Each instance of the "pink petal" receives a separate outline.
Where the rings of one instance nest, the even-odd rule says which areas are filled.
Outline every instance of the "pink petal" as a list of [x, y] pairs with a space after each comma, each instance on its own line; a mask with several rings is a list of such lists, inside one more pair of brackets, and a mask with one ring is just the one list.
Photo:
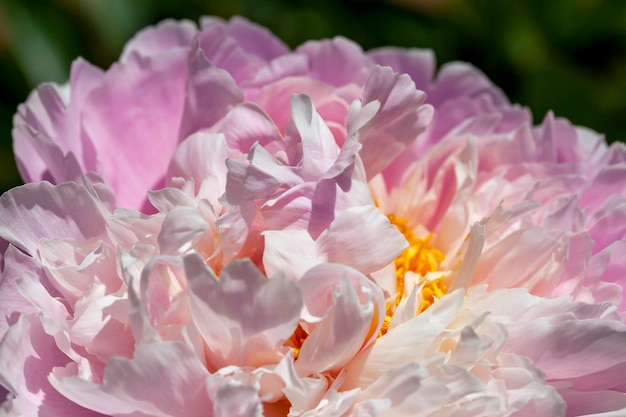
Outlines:
[[624, 195], [626, 191], [626, 184], [623, 179], [626, 178], [626, 166], [622, 165], [606, 166], [600, 171], [580, 197], [580, 204], [581, 208], [587, 208], [591, 211], [597, 210], [605, 203], [607, 196], [616, 195]]
[[252, 79], [260, 69], [270, 60], [287, 52], [287, 48], [267, 30], [259, 26], [253, 24], [242, 18], [237, 17], [228, 22], [224, 22], [218, 18], [204, 17], [201, 21], [202, 31], [200, 37], [201, 46], [206, 56], [214, 65], [227, 71], [239, 85]]
[[340, 369], [357, 353], [371, 342], [382, 323], [384, 311], [382, 291], [357, 271], [346, 266], [335, 264], [322, 264], [308, 271], [298, 283], [302, 291], [307, 312], [305, 319], [320, 320], [302, 345], [296, 366], [299, 372], [318, 372]]
[[[236, 16], [229, 21], [226, 27], [228, 35], [234, 39], [242, 49], [249, 53], [258, 56], [267, 62], [289, 52], [288, 48], [283, 42], [264, 27], [251, 22], [244, 18]], [[203, 19], [201, 22], [204, 29], [207, 21]]]
[[83, 408], [70, 400], [56, 390], [48, 380], [48, 376], [55, 367], [63, 366], [71, 360], [59, 350], [53, 337], [45, 333], [41, 323], [34, 314], [29, 316], [23, 315], [18, 321], [8, 332], [0, 344], [0, 381], [17, 397], [3, 405], [16, 415], [64, 415], [99, 416], [100, 414]]
[[194, 133], [213, 125], [225, 115], [231, 107], [243, 101], [243, 95], [228, 72], [217, 67], [208, 60], [200, 46], [195, 41], [189, 56], [189, 70], [184, 98], [184, 110], [180, 124], [180, 131], [179, 136], [181, 140]]
[[41, 242], [39, 251], [42, 265], [45, 270], [49, 280], [53, 283], [55, 290], [61, 293], [63, 298], [72, 305], [94, 285], [104, 285], [107, 294], [118, 291], [122, 285], [122, 280], [117, 276], [116, 253], [112, 247], [96, 240], [85, 242], [80, 240], [66, 239], [49, 239]]
[[303, 179], [308, 180], [320, 177], [333, 163], [337, 159], [340, 149], [337, 145], [332, 134], [315, 109], [312, 100], [304, 94], [292, 95], [291, 102], [291, 121], [292, 125], [287, 127], [286, 134], [294, 138], [298, 138], [302, 145], [302, 160], [298, 170]]
[[194, 248], [200, 239], [206, 232], [210, 230], [210, 226], [197, 208], [183, 206], [175, 208], [166, 215], [160, 232], [158, 238], [160, 250], [162, 254], [171, 255], [185, 253]]
[[187, 50], [198, 31], [196, 24], [187, 20], [178, 21], [170, 20], [164, 20], [155, 26], [149, 27], [137, 33], [124, 47], [120, 59], [123, 62], [129, 59], [131, 55], [136, 54], [146, 57], [158, 55], [179, 48]]
[[487, 95], [497, 105], [506, 104], [508, 101], [501, 91], [490, 82], [482, 72], [469, 64], [455, 62], [444, 64], [439, 71], [435, 85], [428, 92], [428, 102], [437, 108], [446, 101], [464, 97], [474, 98], [483, 95]]
[[434, 54], [432, 50], [424, 49], [406, 49], [391, 47], [386, 47], [375, 49], [368, 52], [368, 54], [378, 65], [391, 67], [395, 73], [408, 74], [415, 84], [417, 89], [428, 92], [434, 76], [436, 64]]
[[391, 225], [388, 219], [375, 206], [363, 206], [345, 209], [339, 215], [321, 235], [316, 242], [319, 253], [324, 256], [327, 262], [340, 263], [353, 267], [364, 273], [370, 273], [382, 268], [394, 260], [408, 245], [405, 239], [395, 226]]
[[581, 392], [573, 389], [565, 388], [558, 391], [568, 404], [566, 417], [590, 417], [594, 416], [599, 417], [618, 417], [626, 413], [626, 394], [622, 392], [608, 391]]
[[26, 315], [39, 312], [37, 307], [29, 302], [19, 290], [18, 283], [22, 276], [30, 276], [45, 285], [49, 293], [56, 297], [58, 293], [50, 283], [46, 276], [44, 271], [38, 261], [32, 257], [17, 249], [12, 245], [10, 245], [4, 254], [6, 265], [2, 272], [0, 279], [0, 311], [2, 315], [0, 318], [0, 340], [12, 325], [16, 323], [21, 315]]
[[279, 272], [283, 273], [294, 281], [299, 279], [306, 271], [321, 262], [315, 243], [307, 231], [303, 230], [282, 230], [278, 231], [268, 230], [263, 233], [265, 240], [265, 248], [263, 252], [263, 265], [266, 272], [270, 276]]
[[[566, 297], [551, 299], [532, 296], [522, 289], [510, 289], [492, 292], [483, 297], [469, 298], [468, 308], [478, 315], [485, 311], [489, 311], [497, 321], [506, 326], [508, 335], [502, 350], [531, 358], [534, 366], [544, 372], [548, 381], [566, 381], [573, 389], [587, 391], [618, 388], [623, 385], [623, 373], [626, 369], [626, 358], [624, 358], [622, 346], [626, 341], [626, 327], [617, 317], [614, 306], [610, 304], [589, 304], [568, 301]], [[479, 304], [473, 303], [480, 300]]]
[[253, 103], [248, 102], [236, 106], [230, 110], [224, 118], [210, 130], [222, 133], [225, 137], [229, 148], [244, 154], [250, 151], [254, 144], [257, 143], [264, 148], [273, 153], [279, 150], [283, 147], [283, 140], [277, 127], [276, 122], [268, 117], [267, 110]]
[[206, 385], [209, 374], [197, 357], [184, 344], [175, 342], [166, 342], [138, 346], [132, 359], [117, 357], [111, 358], [106, 365], [102, 384], [96, 384], [71, 375], [70, 369], [57, 369], [49, 380], [57, 390], [73, 401], [87, 408], [109, 415], [146, 415], [162, 417], [189, 416], [205, 416], [207, 407], [212, 405]]
[[463, 303], [464, 291], [458, 290], [447, 295], [421, 314], [413, 317], [408, 321], [400, 323], [381, 337], [377, 339], [370, 349], [362, 354], [363, 358], [357, 358], [347, 369], [352, 375], [348, 383], [348, 387], [356, 386], [367, 387], [383, 375], [385, 370], [418, 361], [425, 357], [436, 338], [457, 314]]
[[184, 102], [187, 67], [186, 50], [176, 49], [169, 52], [151, 57], [142, 57], [132, 53], [124, 63], [114, 65], [105, 75], [103, 83], [90, 94], [83, 108], [83, 122], [84, 132], [91, 141], [98, 157], [99, 169], [104, 179], [116, 192], [120, 207], [141, 208], [146, 201], [147, 192], [162, 183], [164, 172], [178, 142], [178, 136]]
[[325, 122], [330, 126], [330, 122], [336, 122], [344, 125], [348, 107], [347, 102], [337, 95], [337, 90], [330, 85], [304, 76], [288, 76], [263, 86], [254, 97], [249, 97], [266, 111], [281, 132], [285, 131], [291, 112], [291, 103], [293, 94], [305, 94], [309, 96]]
[[135, 346], [135, 340], [128, 325], [126, 317], [119, 317], [116, 310], [120, 309], [127, 315], [128, 303], [126, 299], [113, 295], [106, 295], [104, 286], [93, 285], [95, 286], [76, 303], [73, 318], [67, 322], [70, 326], [69, 337], [72, 343], [85, 348], [88, 353], [93, 355], [105, 363], [111, 358], [116, 356], [131, 357]]
[[358, 45], [347, 39], [341, 37], [337, 37], [331, 40], [315, 41], [307, 42], [299, 47], [296, 51], [297, 54], [305, 54], [309, 59], [309, 75], [313, 78], [338, 87], [352, 83], [362, 86], [365, 82], [373, 64]]
[[75, 183], [67, 183], [57, 186], [44, 182], [17, 187], [7, 192], [0, 197], [0, 236], [32, 256], [36, 255], [40, 238], [78, 238], [83, 240], [104, 235], [105, 224], [98, 201], [83, 187]]
[[[376, 114], [359, 132], [359, 140], [363, 145], [360, 155], [366, 168], [368, 180], [381, 171], [425, 130], [433, 115], [433, 107], [423, 104], [426, 98], [424, 93], [415, 89], [415, 85], [408, 75], [394, 73], [392, 69], [385, 67], [376, 67], [371, 73], [363, 91], [362, 100], [363, 106], [374, 101], [380, 102], [381, 108]], [[355, 133], [351, 127], [351, 119], [356, 116], [351, 112], [347, 120], [349, 134]]]
[[185, 258], [185, 268], [190, 289], [192, 312], [195, 321], [210, 350], [209, 361], [215, 366], [220, 367], [233, 364], [257, 366], [276, 360], [277, 350], [291, 335], [296, 327], [302, 306], [302, 301], [299, 290], [295, 284], [280, 275], [267, 279], [248, 261], [233, 261], [222, 270], [218, 281], [198, 256], [190, 255]]

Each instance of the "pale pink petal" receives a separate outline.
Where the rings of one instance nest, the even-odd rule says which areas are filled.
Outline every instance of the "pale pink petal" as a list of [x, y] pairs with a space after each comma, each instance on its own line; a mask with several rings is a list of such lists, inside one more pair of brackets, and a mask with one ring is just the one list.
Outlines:
[[63, 322], [70, 318], [70, 312], [64, 303], [58, 299], [50, 295], [42, 283], [37, 280], [38, 276], [29, 271], [18, 278], [16, 284], [17, 291], [31, 304], [37, 309], [37, 313], [46, 318], [59, 322]]
[[614, 207], [609, 207], [605, 210], [597, 210], [589, 220], [589, 226], [588, 230], [594, 242], [593, 252], [596, 253], [604, 249], [613, 243], [622, 240], [626, 239], [626, 201], [621, 201]]
[[302, 145], [302, 159], [298, 171], [304, 180], [309, 180], [317, 178], [330, 168], [339, 155], [340, 148], [337, 145], [332, 134], [324, 122], [315, 109], [312, 100], [307, 96], [303, 94], [292, 95], [291, 102], [291, 121], [292, 125], [288, 125], [285, 133], [293, 138], [298, 138]]
[[67, 321], [70, 327], [69, 336], [72, 343], [84, 347], [89, 354], [93, 355], [105, 363], [109, 358], [117, 356], [126, 357], [131, 357], [135, 346], [135, 341], [132, 335], [131, 330], [126, 321], [120, 321], [116, 310], [122, 308], [127, 315], [127, 300], [116, 295], [105, 295], [105, 287], [95, 285], [76, 303], [73, 318]]
[[316, 241], [317, 250], [326, 262], [339, 263], [354, 267], [364, 273], [370, 273], [382, 268], [395, 259], [408, 245], [402, 235], [395, 226], [390, 224], [389, 219], [373, 206], [363, 206], [346, 209], [330, 223], [329, 228], [324, 231]]
[[469, 238], [466, 242], [467, 246], [461, 249], [464, 257], [460, 268], [451, 275], [450, 279], [451, 283], [449, 289], [451, 292], [460, 288], [468, 289], [476, 272], [476, 268], [480, 261], [485, 238], [485, 228], [483, 224], [477, 223], [471, 227]]
[[281, 361], [274, 369], [275, 374], [283, 380], [285, 385], [283, 389], [285, 397], [289, 400], [292, 410], [296, 412], [308, 410], [313, 408], [317, 405], [328, 388], [328, 381], [323, 377], [307, 377], [303, 378], [299, 376], [294, 365], [292, 352], [290, 350]]
[[302, 414], [303, 417], [338, 417], [345, 416], [354, 403], [358, 394], [358, 390], [345, 391], [339, 392], [331, 388], [316, 406]]
[[70, 360], [57, 346], [52, 336], [46, 334], [39, 319], [33, 315], [23, 315], [0, 342], [0, 383], [17, 397], [3, 406], [15, 415], [65, 415], [100, 416], [97, 412], [85, 409], [63, 396], [48, 382], [48, 375], [57, 367], [66, 365]]
[[0, 197], [0, 236], [32, 256], [36, 255], [40, 238], [77, 238], [86, 239], [103, 236], [105, 228], [105, 222], [100, 211], [99, 202], [83, 187], [75, 183], [67, 183], [57, 186], [45, 182], [17, 187], [7, 192]]
[[82, 154], [78, 132], [72, 129], [71, 116], [66, 108], [68, 99], [60, 88], [53, 84], [43, 84], [29, 96], [28, 101], [18, 107], [18, 111], [14, 118], [14, 127], [13, 132], [17, 165], [23, 178], [27, 181], [49, 180], [56, 183], [77, 180], [83, 172], [82, 165], [78, 159]]
[[[433, 107], [424, 104], [426, 98], [424, 93], [415, 89], [415, 85], [411, 78], [405, 74], [394, 73], [392, 69], [385, 67], [376, 67], [371, 73], [363, 91], [362, 100], [363, 107], [376, 100], [380, 103], [380, 109], [372, 119], [362, 128], [358, 132], [359, 141], [364, 145], [360, 153], [369, 179], [381, 171], [425, 130], [433, 115]], [[348, 134], [356, 134], [351, 126], [354, 115], [352, 108], [347, 120]]]
[[[51, 119], [50, 113], [65, 113], [65, 105], [60, 97], [59, 88], [54, 85], [44, 84], [30, 94], [26, 102], [19, 106], [13, 120], [13, 130], [14, 150], [17, 166], [23, 179], [27, 182], [43, 180], [56, 180], [55, 171], [58, 173], [63, 157], [63, 153], [59, 144], [53, 143], [56, 133], [56, 127]], [[50, 100], [45, 100], [46, 95]]]
[[273, 153], [280, 150], [283, 146], [283, 140], [277, 127], [276, 120], [272, 120], [266, 113], [267, 109], [261, 107], [256, 104], [247, 102], [236, 106], [231, 110], [227, 114], [224, 118], [209, 130], [223, 133], [229, 148], [245, 154], [257, 143], [264, 148]]
[[[43, 84], [30, 96], [26, 103], [20, 106], [14, 120], [14, 144], [19, 168], [26, 170], [21, 173], [31, 181], [50, 179], [59, 182], [76, 179], [83, 172], [96, 169], [92, 144], [82, 134], [80, 113], [90, 92], [102, 82], [104, 75], [103, 71], [80, 58], [72, 63], [70, 79], [70, 86], [57, 86], [53, 84]], [[41, 161], [47, 165], [48, 173], [45, 167], [39, 167]]]
[[196, 200], [190, 195], [179, 189], [171, 187], [149, 192], [148, 196], [152, 205], [161, 213], [167, 213], [171, 211], [175, 208], [181, 206], [193, 207], [197, 206]]
[[215, 366], [220, 367], [233, 364], [256, 366], [277, 361], [277, 349], [295, 330], [302, 305], [302, 300], [298, 286], [280, 275], [267, 279], [248, 261], [233, 261], [222, 270], [218, 281], [197, 255], [190, 255], [185, 258], [185, 267], [190, 291], [192, 311], [194, 320], [206, 342], [209, 350], [208, 360]]
[[257, 394], [257, 390], [251, 386], [242, 386], [235, 382], [224, 381], [216, 377], [210, 376], [208, 383], [208, 387], [211, 398], [213, 402], [213, 416], [252, 417], [263, 417], [262, 407], [261, 402]]
[[263, 233], [265, 240], [265, 248], [263, 254], [263, 265], [266, 272], [270, 276], [276, 273], [281, 272], [285, 274], [290, 278], [294, 280], [298, 279], [309, 269], [321, 262], [320, 256], [315, 243], [308, 232], [304, 230], [284, 230], [276, 231], [268, 230]]
[[590, 277], [599, 281], [606, 286], [602, 292], [606, 297], [598, 297], [597, 292], [595, 295], [598, 302], [605, 301], [613, 302], [619, 306], [620, 311], [626, 311], [626, 298], [623, 294], [623, 288], [625, 284], [626, 270], [626, 260], [622, 255], [626, 249], [626, 241], [619, 241], [614, 243], [593, 257], [589, 263], [588, 273]]
[[298, 283], [302, 291], [306, 308], [311, 318], [317, 317], [318, 323], [302, 345], [296, 366], [299, 372], [317, 372], [340, 369], [357, 353], [368, 344], [377, 333], [382, 321], [384, 310], [381, 290], [357, 271], [343, 265], [329, 264], [322, 264], [308, 271]]
[[626, 327], [616, 316], [615, 307], [608, 304], [588, 304], [577, 302], [569, 302], [567, 298], [551, 299], [533, 296], [521, 289], [498, 290], [475, 299], [470, 296], [469, 301], [473, 301], [468, 306], [476, 314], [487, 311], [494, 315], [494, 319], [506, 326], [508, 336], [503, 346], [503, 350], [530, 358], [535, 366], [544, 372], [548, 381], [566, 381], [574, 389], [587, 391], [617, 388], [623, 385], [622, 377], [626, 364], [622, 347], [626, 339]]
[[83, 380], [71, 374], [72, 368], [56, 369], [50, 380], [54, 387], [65, 396], [78, 404], [95, 411], [109, 415], [148, 415], [157, 417], [196, 416], [205, 416], [207, 410], [212, 404], [207, 387], [208, 371], [185, 344], [174, 342], [165, 342], [139, 346], [135, 351], [132, 359], [117, 357], [110, 359], [106, 366], [102, 383], [98, 384]]
[[4, 254], [6, 265], [2, 272], [0, 279], [0, 311], [2, 315], [0, 318], [0, 341], [11, 325], [15, 324], [21, 315], [25, 315], [38, 312], [37, 306], [31, 304], [20, 292], [18, 284], [19, 280], [25, 275], [31, 276], [43, 285], [51, 296], [56, 297], [61, 296], [47, 278], [45, 273], [38, 261], [34, 258], [17, 249], [12, 245], [10, 245]]
[[513, 288], [534, 285], [536, 281], [544, 277], [549, 270], [544, 269], [550, 267], [552, 255], [559, 249], [558, 243], [545, 234], [541, 228], [527, 228], [511, 234], [492, 247], [484, 250], [476, 267], [474, 285], [489, 282], [492, 289], [503, 288]]
[[367, 350], [347, 367], [348, 372], [351, 376], [346, 383], [347, 387], [359, 386], [367, 387], [383, 375], [387, 369], [417, 361], [425, 357], [432, 344], [442, 331], [452, 320], [462, 306], [464, 294], [463, 290], [458, 290], [443, 298], [421, 314], [403, 323], [400, 323], [381, 337]]
[[101, 241], [97, 240], [86, 241], [71, 239], [47, 239], [41, 241], [39, 251], [42, 266], [55, 289], [51, 294], [58, 292], [72, 305], [94, 285], [103, 285], [107, 294], [118, 291], [122, 285], [122, 281], [117, 274], [116, 255], [115, 249]]
[[[161, 255], [150, 259], [142, 271], [140, 281], [140, 300], [142, 307], [150, 320], [150, 324], [160, 330], [159, 326], [171, 326], [185, 324], [190, 320], [190, 313], [186, 302], [180, 303], [181, 298], [187, 298], [183, 292], [187, 287], [182, 262], [179, 257], [163, 256]], [[179, 311], [174, 310], [181, 305]]]
[[159, 233], [158, 240], [161, 253], [167, 255], [183, 254], [188, 252], [194, 248], [205, 233], [210, 230], [210, 226], [198, 209], [191, 207], [183, 207], [175, 208], [166, 215], [160, 232]]
[[180, 177], [186, 180], [194, 180], [194, 192], [197, 194], [203, 181], [208, 178], [213, 177], [217, 180], [218, 189], [214, 192], [218, 196], [224, 191], [227, 172], [226, 167], [226, 160], [230, 157], [234, 157], [236, 153], [228, 149], [224, 135], [218, 134], [209, 134], [200, 132], [192, 135], [185, 139], [178, 147], [171, 160], [167, 175], [168, 179]]
[[464, 408], [469, 416], [481, 408], [494, 412], [498, 409], [494, 405], [494, 398], [484, 394], [485, 389], [482, 383], [469, 373], [459, 368], [445, 367], [441, 375], [430, 375], [428, 370], [416, 363], [411, 363], [404, 366], [392, 368], [384, 374], [362, 392], [359, 398], [368, 399], [364, 403], [383, 400], [389, 401], [388, 410], [381, 416], [425, 416], [436, 415], [440, 410], [455, 411], [455, 415], [461, 415]]

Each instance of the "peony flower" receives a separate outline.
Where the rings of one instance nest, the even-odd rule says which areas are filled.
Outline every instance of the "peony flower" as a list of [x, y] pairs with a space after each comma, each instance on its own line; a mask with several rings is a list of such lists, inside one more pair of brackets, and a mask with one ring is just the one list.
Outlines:
[[292, 52], [265, 29], [241, 19], [205, 18], [199, 23], [168, 21], [140, 33], [127, 44], [119, 61], [105, 72], [77, 59], [67, 85], [42, 84], [18, 110], [14, 125], [15, 155], [25, 184], [0, 196], [0, 237], [3, 264], [0, 285], [0, 385], [7, 390], [2, 415], [219, 416], [567, 416], [620, 415], [626, 412], [626, 328], [623, 295], [625, 146], [607, 146], [600, 135], [550, 115], [536, 128], [527, 110], [513, 104], [475, 68], [461, 62], [444, 65], [437, 73], [431, 51], [384, 48], [367, 52], [345, 38], [307, 42]]

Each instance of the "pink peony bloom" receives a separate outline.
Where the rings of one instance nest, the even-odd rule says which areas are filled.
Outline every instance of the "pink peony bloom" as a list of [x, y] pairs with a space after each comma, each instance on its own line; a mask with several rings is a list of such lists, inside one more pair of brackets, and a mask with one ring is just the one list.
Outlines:
[[621, 143], [608, 147], [601, 136], [550, 115], [535, 128], [528, 111], [511, 103], [475, 68], [459, 62], [443, 66], [435, 77], [434, 56], [428, 51], [384, 48], [366, 53], [346, 38], [308, 42], [292, 52], [267, 31], [244, 20], [204, 19], [199, 24], [169, 21], [143, 31], [127, 44], [120, 61], [104, 72], [79, 59], [74, 63], [68, 85], [42, 84], [17, 111], [14, 130], [16, 160], [26, 184], [0, 196], [0, 241], [3, 255], [0, 298], [0, 384], [8, 392], [0, 413], [9, 416], [432, 416], [616, 416], [626, 414], [626, 337], [624, 285], [626, 151]]

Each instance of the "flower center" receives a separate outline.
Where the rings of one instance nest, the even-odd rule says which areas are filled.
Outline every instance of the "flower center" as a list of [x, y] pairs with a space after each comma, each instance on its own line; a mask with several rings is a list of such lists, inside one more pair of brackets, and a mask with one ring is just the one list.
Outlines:
[[439, 271], [439, 263], [445, 258], [444, 253], [431, 245], [432, 233], [423, 238], [416, 237], [413, 231], [408, 225], [408, 220], [391, 214], [387, 216], [391, 223], [395, 225], [409, 243], [409, 247], [394, 260], [396, 280], [396, 293], [394, 301], [387, 302], [386, 309], [386, 316], [382, 327], [379, 336], [384, 335], [388, 330], [394, 311], [405, 295], [406, 277], [409, 272], [419, 277], [419, 281], [416, 285], [421, 286], [421, 299], [416, 314], [421, 313], [446, 293], [447, 289], [443, 275], [429, 281], [427, 274]]
[[304, 342], [308, 336], [308, 334], [299, 323], [296, 329], [290, 338], [285, 342], [285, 346], [291, 347], [293, 350], [294, 359], [298, 358], [300, 350]]

